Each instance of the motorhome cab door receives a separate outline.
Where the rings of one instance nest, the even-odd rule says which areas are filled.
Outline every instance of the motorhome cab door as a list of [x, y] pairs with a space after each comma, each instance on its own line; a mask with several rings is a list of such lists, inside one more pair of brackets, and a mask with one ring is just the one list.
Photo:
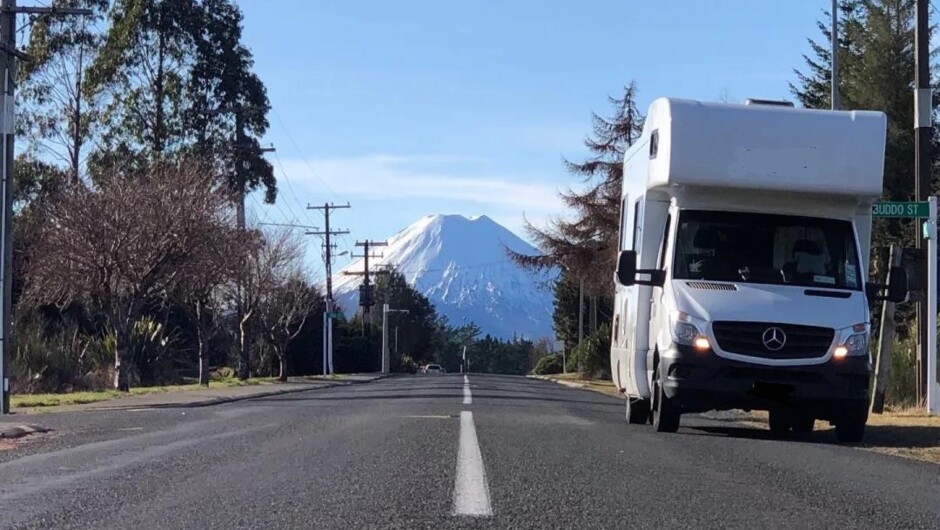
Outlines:
[[[647, 355], [656, 337], [650, 330], [656, 328], [657, 307], [662, 299], [663, 288], [637, 284], [630, 286], [617, 285], [615, 304], [615, 317], [612, 341], [612, 371], [620, 388], [629, 396], [645, 398], [649, 396], [647, 365]], [[620, 250], [636, 250], [638, 268], [662, 270], [668, 237], [668, 217], [669, 202], [653, 200], [644, 195], [634, 199], [626, 194], [622, 201]]]
[[[634, 352], [639, 339], [637, 331], [637, 303], [640, 289], [644, 286], [636, 285], [625, 286], [617, 283], [615, 301], [615, 310], [612, 343], [612, 373], [619, 388], [630, 396], [639, 396], [633, 366]], [[632, 199], [628, 194], [622, 197], [621, 209], [619, 250], [637, 250], [636, 245], [642, 233], [642, 218], [643, 202], [642, 197]]]

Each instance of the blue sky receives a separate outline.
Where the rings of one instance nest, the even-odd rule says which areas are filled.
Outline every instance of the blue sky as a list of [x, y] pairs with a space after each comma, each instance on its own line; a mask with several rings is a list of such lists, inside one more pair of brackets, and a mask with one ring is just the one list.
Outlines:
[[[321, 214], [301, 208], [308, 203], [349, 202], [353, 208], [336, 212], [331, 224], [353, 232], [340, 241], [341, 250], [349, 250], [354, 239], [384, 239], [427, 213], [486, 214], [521, 235], [524, 217], [539, 223], [564, 212], [556, 191], [579, 182], [563, 170], [562, 157], [583, 157], [582, 141], [590, 129], [591, 112], [608, 113], [607, 95], [617, 95], [630, 80], [638, 82], [641, 110], [660, 95], [741, 102], [748, 97], [790, 98], [788, 86], [808, 49], [807, 36], [817, 37], [816, 21], [830, 0], [479, 0], [467, 2], [440, 0], [277, 0], [240, 0], [245, 16], [244, 40], [254, 53], [256, 70], [267, 85], [273, 109], [266, 141], [276, 145], [275, 166], [281, 190], [277, 206], [262, 206], [260, 195], [249, 199], [249, 208], [259, 221], [322, 225]], [[320, 271], [318, 240], [310, 237], [311, 271]]]

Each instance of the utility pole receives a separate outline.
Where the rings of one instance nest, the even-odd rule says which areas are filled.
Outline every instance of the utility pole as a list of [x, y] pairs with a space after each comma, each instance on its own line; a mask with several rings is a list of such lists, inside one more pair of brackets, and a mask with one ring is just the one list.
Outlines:
[[[915, 58], [915, 194], [917, 201], [927, 201], [931, 191], [931, 139], [933, 134], [932, 117], [932, 91], [930, 87], [930, 55], [929, 38], [930, 34], [929, 17], [930, 0], [916, 0]], [[926, 399], [928, 382], [927, 365], [928, 356], [926, 350], [929, 333], [936, 333], [936, 330], [928, 329], [927, 309], [924, 301], [918, 301], [917, 306], [918, 337], [917, 360], [917, 383], [918, 397], [921, 402]], [[924, 248], [919, 225], [915, 238], [917, 249], [921, 249], [919, 256], [921, 264], [920, 270], [926, 270], [927, 257]], [[931, 382], [937, 375], [932, 374]]]
[[831, 106], [832, 110], [839, 110], [841, 107], [841, 101], [839, 85], [839, 50], [838, 27], [838, 0], [832, 0], [831, 13]]
[[16, 59], [29, 60], [28, 56], [18, 50], [16, 40], [16, 19], [16, 14], [48, 15], [91, 15], [92, 11], [88, 9], [37, 7], [18, 7], [15, 0], [0, 0], [0, 67], [3, 85], [0, 108], [3, 160], [0, 166], [0, 178], [2, 178], [2, 197], [3, 213], [0, 228], [0, 250], [2, 254], [0, 261], [0, 286], [2, 286], [2, 300], [0, 304], [0, 374], [0, 413], [5, 414], [9, 413], [9, 381], [8, 372], [11, 360], [12, 274], [13, 173], [15, 130], [14, 118], [15, 98]]
[[[344, 275], [350, 275], [363, 276], [363, 283], [360, 287], [360, 291], [359, 304], [362, 309], [362, 321], [363, 325], [362, 332], [363, 336], [367, 336], [369, 310], [374, 303], [370, 273], [369, 264], [370, 258], [381, 258], [381, 255], [374, 255], [370, 253], [370, 247], [386, 246], [388, 242], [382, 242], [367, 240], [363, 241], [356, 241], [355, 246], [364, 248], [362, 255], [353, 255], [354, 258], [362, 258], [364, 261], [364, 267], [363, 271], [345, 271]], [[380, 274], [387, 273], [387, 271], [376, 271], [375, 274]]]
[[350, 208], [349, 203], [342, 205], [337, 205], [330, 203], [325, 203], [321, 206], [314, 206], [308, 205], [308, 209], [322, 210], [325, 222], [325, 229], [321, 231], [308, 231], [307, 235], [316, 235], [324, 237], [324, 245], [323, 243], [327, 290], [326, 303], [326, 311], [323, 318], [323, 375], [333, 373], [332, 323], [333, 319], [334, 305], [332, 286], [332, 267], [333, 251], [336, 245], [331, 242], [331, 236], [349, 234], [349, 230], [330, 230], [330, 214], [332, 210]]

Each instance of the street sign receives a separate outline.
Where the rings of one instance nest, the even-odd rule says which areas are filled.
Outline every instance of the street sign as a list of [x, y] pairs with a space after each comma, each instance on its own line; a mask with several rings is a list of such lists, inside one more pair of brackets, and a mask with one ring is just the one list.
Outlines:
[[879, 202], [874, 204], [872, 212], [874, 217], [887, 218], [929, 218], [929, 204], [926, 200], [919, 202]]
[[332, 313], [328, 313], [328, 317], [334, 319], [340, 319], [344, 316], [342, 312], [330, 312]]

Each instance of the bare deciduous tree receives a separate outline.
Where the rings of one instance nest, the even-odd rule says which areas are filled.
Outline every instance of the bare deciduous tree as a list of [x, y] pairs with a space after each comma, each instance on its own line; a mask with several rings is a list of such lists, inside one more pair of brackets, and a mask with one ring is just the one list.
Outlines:
[[114, 373], [114, 387], [125, 391], [129, 389], [128, 367], [124, 365], [134, 324], [143, 316], [148, 301], [165, 298], [183, 283], [193, 261], [227, 218], [231, 202], [226, 189], [206, 166], [189, 159], [173, 164], [159, 164], [132, 178], [103, 178], [98, 188], [89, 188], [81, 184], [65, 186], [54, 200], [45, 201], [41, 217], [44, 221], [29, 260], [27, 296], [37, 302], [63, 305], [78, 299], [97, 311], [116, 338]]
[[270, 291], [264, 294], [259, 310], [258, 320], [266, 342], [270, 345], [279, 361], [279, 380], [286, 381], [288, 373], [287, 358], [287, 346], [302, 330], [309, 315], [318, 302], [319, 294], [315, 288], [307, 283], [298, 269], [288, 278], [284, 279]]
[[254, 240], [239, 231], [234, 227], [232, 219], [227, 218], [222, 222], [213, 224], [207, 228], [204, 244], [187, 262], [183, 271], [183, 278], [177, 287], [176, 298], [184, 303], [195, 323], [198, 365], [198, 376], [199, 384], [205, 386], [209, 385], [208, 348], [214, 326], [213, 317], [224, 309], [224, 286], [235, 279], [239, 271], [237, 264], [249, 251]]
[[[247, 250], [236, 263], [236, 282], [230, 282], [228, 295], [231, 300], [242, 300], [242, 317], [239, 323], [239, 346], [241, 353], [248, 350], [250, 325], [263, 304], [264, 298], [287, 278], [292, 277], [299, 268], [303, 254], [301, 241], [288, 229], [263, 232], [255, 231], [255, 242], [248, 246]], [[247, 363], [244, 363], [238, 377], [244, 379], [249, 376]]]

